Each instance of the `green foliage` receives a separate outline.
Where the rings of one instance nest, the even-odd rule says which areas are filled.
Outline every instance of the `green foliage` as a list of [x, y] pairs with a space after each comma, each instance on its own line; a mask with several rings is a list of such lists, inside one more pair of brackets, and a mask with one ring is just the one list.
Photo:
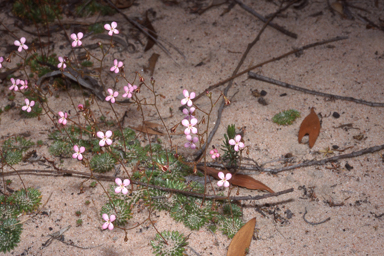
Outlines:
[[91, 25], [90, 24], [89, 29], [88, 27], [89, 32], [93, 32], [95, 34], [99, 34], [105, 32], [104, 25], [105, 24], [99, 23], [95, 23]]
[[53, 155], [59, 157], [69, 157], [75, 152], [72, 150], [72, 146], [70, 143], [61, 141], [55, 141], [49, 148], [49, 152]]
[[224, 153], [222, 157], [222, 159], [228, 163], [228, 165], [233, 166], [237, 165], [237, 161], [239, 157], [239, 152], [234, 150], [234, 148], [233, 146], [229, 144], [229, 140], [232, 139], [234, 139], [236, 135], [235, 126], [233, 123], [232, 125], [228, 125], [227, 130], [227, 134], [224, 134], [224, 140], [221, 149], [222, 149]]
[[[187, 238], [182, 234], [177, 231], [164, 231], [162, 232], [161, 233], [162, 237], [158, 234], [156, 234], [155, 240], [151, 242], [151, 246], [152, 244], [154, 254], [158, 255], [159, 256], [182, 256], [184, 251], [185, 251], [185, 246], [189, 244], [186, 242]], [[163, 237], [167, 242], [166, 244], [163, 239]]]
[[241, 217], [242, 215], [242, 208], [235, 204], [228, 204], [228, 203], [223, 206], [223, 213], [226, 215], [236, 217]]
[[79, 5], [76, 9], [77, 14], [82, 17], [91, 16], [99, 13], [103, 16], [109, 15], [113, 15], [116, 11], [107, 5], [102, 1], [91, 0], [91, 2], [86, 1], [82, 2], [84, 4]]
[[242, 220], [240, 218], [236, 217], [232, 218], [222, 218], [220, 222], [220, 230], [230, 238], [233, 238], [234, 236], [238, 231], [244, 224]]
[[93, 62], [86, 60], [82, 62], [81, 65], [81, 66], [86, 67], [92, 67], [93, 66]]
[[76, 225], [77, 227], [82, 226], [83, 222], [83, 220], [82, 219], [78, 219], [76, 222]]
[[19, 136], [15, 136], [17, 137], [12, 137], [6, 140], [3, 144], [2, 148], [7, 164], [12, 165], [19, 163], [22, 159], [22, 153], [26, 151], [35, 144], [31, 141]]
[[127, 224], [129, 219], [132, 218], [131, 211], [131, 203], [123, 199], [116, 199], [116, 198], [111, 201], [107, 203], [102, 207], [101, 212], [101, 217], [104, 213], [109, 216], [113, 214], [114, 215], [116, 216], [116, 220], [115, 220], [114, 224], [119, 226], [123, 226]]
[[9, 218], [3, 219], [0, 218], [0, 252], [6, 253], [10, 251], [15, 248], [20, 241], [20, 237], [22, 230], [22, 226], [17, 219], [13, 218]]
[[59, 0], [20, 0], [14, 2], [12, 10], [13, 13], [24, 21], [28, 23], [33, 24], [33, 22], [46, 24], [48, 22], [53, 22], [57, 15], [60, 19], [61, 9], [59, 5]]
[[96, 181], [92, 181], [90, 185], [91, 188], [95, 188], [97, 186], [97, 182]]
[[[40, 55], [36, 53], [33, 54], [33, 55], [27, 58], [26, 63], [28, 65], [29, 65], [32, 72], [37, 73], [38, 77], [40, 77], [52, 71], [49, 65], [56, 67], [58, 67], [57, 66], [59, 62], [57, 57], [56, 54], [53, 54], [47, 57], [47, 56]], [[43, 64], [41, 63], [45, 63], [48, 65]]]
[[75, 215], [79, 217], [80, 215], [81, 217], [81, 211], [77, 211], [76, 210]]
[[101, 173], [104, 173], [110, 171], [114, 166], [116, 162], [116, 161], [109, 152], [106, 152], [99, 155], [94, 155], [91, 160], [90, 163], [90, 167], [93, 171]]
[[37, 146], [40, 147], [43, 145], [43, 141], [42, 140], [38, 140], [36, 143]]
[[291, 109], [289, 110], [283, 111], [275, 115], [272, 119], [273, 122], [278, 124], [281, 125], [291, 125], [296, 119], [296, 118], [300, 117], [300, 112], [296, 111], [298, 110]]
[[41, 200], [41, 194], [39, 190], [32, 188], [28, 188], [26, 193], [25, 188], [15, 192], [11, 195], [7, 197], [3, 195], [0, 196], [0, 252], [5, 253], [15, 248], [19, 242], [22, 229], [22, 226], [16, 218], [23, 213], [29, 213], [37, 209], [40, 204]]

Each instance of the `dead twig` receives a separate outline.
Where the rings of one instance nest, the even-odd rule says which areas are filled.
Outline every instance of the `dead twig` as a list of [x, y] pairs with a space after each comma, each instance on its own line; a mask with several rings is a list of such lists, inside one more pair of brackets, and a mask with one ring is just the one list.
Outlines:
[[348, 97], [331, 94], [311, 90], [293, 85], [283, 82], [267, 77], [257, 74], [253, 72], [248, 72], [249, 77], [257, 80], [266, 82], [280, 86], [286, 88], [310, 94], [328, 98], [349, 101], [370, 106], [373, 107], [384, 107], [384, 103], [380, 103], [365, 101], [366, 100], [357, 99], [352, 97]]
[[[250, 7], [244, 4], [244, 3], [239, 0], [234, 0], [234, 2], [236, 2], [242, 8], [253, 15], [257, 18], [265, 23], [269, 20], [268, 19], [258, 13]], [[296, 33], [291, 32], [276, 24], [271, 22], [270, 21], [268, 25], [274, 28], [284, 34], [295, 39], [298, 37]]]
[[238, 73], [237, 74], [217, 83], [211, 86], [210, 86], [201, 93], [196, 97], [193, 100], [193, 102], [197, 101], [200, 98], [206, 94], [206, 91], [210, 91], [224, 84], [229, 81], [242, 75], [254, 69], [262, 66], [269, 63], [280, 60], [290, 55], [318, 46], [338, 41], [348, 39], [348, 37], [346, 36], [340, 36], [333, 38], [314, 43], [304, 46], [288, 52], [277, 57], [272, 58], [264, 62], [258, 64]]
[[305, 215], [307, 214], [307, 210], [305, 207], [305, 213], [303, 214], [303, 218], [305, 222], [309, 224], [314, 226], [315, 225], [323, 224], [324, 223], [330, 220], [331, 218], [329, 217], [326, 219], [322, 221], [316, 223], [312, 222], [309, 222], [309, 221], [305, 219]]

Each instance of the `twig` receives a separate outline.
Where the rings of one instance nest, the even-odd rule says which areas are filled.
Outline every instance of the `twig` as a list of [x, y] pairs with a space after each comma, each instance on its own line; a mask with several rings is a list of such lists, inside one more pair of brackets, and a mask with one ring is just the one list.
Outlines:
[[217, 83], [203, 90], [203, 92], [193, 99], [194, 102], [206, 94], [205, 91], [210, 91], [233, 79], [238, 77], [254, 69], [262, 66], [271, 62], [277, 61], [282, 59], [288, 56], [308, 49], [314, 47], [334, 42], [347, 39], [349, 38], [346, 36], [339, 36], [337, 37], [318, 42], [310, 44], [307, 45], [288, 52], [284, 54], [277, 57], [272, 58], [264, 62], [260, 63], [245, 70], [237, 74]]
[[311, 90], [293, 85], [283, 82], [267, 77], [251, 72], [248, 72], [249, 77], [258, 80], [266, 82], [280, 86], [286, 88], [299, 91], [306, 93], [315, 95], [323, 97], [328, 97], [332, 99], [336, 99], [354, 102], [360, 104], [369, 105], [367, 106], [376, 107], [384, 107], [384, 103], [369, 102], [364, 100], [358, 99], [352, 97], [348, 97], [331, 94], [325, 93], [320, 92]]
[[[250, 170], [264, 172], [269, 172], [273, 174], [279, 173], [280, 172], [287, 171], [299, 168], [311, 166], [316, 165], [323, 165], [326, 163], [330, 162], [334, 162], [342, 159], [351, 158], [357, 157], [368, 153], [373, 153], [384, 149], [384, 144], [382, 145], [374, 146], [369, 148], [365, 148], [361, 150], [352, 152], [352, 153], [336, 156], [319, 160], [308, 161], [295, 165], [279, 168], [276, 169], [262, 168], [258, 166], [249, 167], [247, 166], [241, 166], [236, 168], [239, 170]], [[205, 164], [206, 166], [211, 167], [227, 168], [228, 169], [229, 168], [221, 164], [213, 163], [200, 163], [196, 166], [201, 166]]]
[[195, 251], [192, 247], [188, 246], [187, 247], [198, 256], [202, 256], [200, 254]]
[[[266, 23], [268, 19], [267, 19], [248, 6], [243, 3], [239, 0], [234, 0], [239, 6], [253, 15], [257, 18], [265, 23]], [[295, 39], [298, 37], [296, 33], [291, 32], [276, 24], [271, 22], [270, 21], [268, 25], [274, 28], [282, 33]]]
[[324, 223], [330, 220], [331, 218], [329, 217], [326, 219], [322, 221], [316, 223], [312, 222], [309, 222], [309, 221], [305, 219], [305, 215], [307, 214], [307, 210], [305, 207], [305, 213], [303, 214], [303, 218], [305, 222], [309, 224], [314, 226], [315, 225], [323, 224]]
[[[234, 71], [232, 75], [232, 77], [236, 76], [246, 57], [251, 49], [259, 40], [262, 34], [268, 25], [277, 15], [295, 2], [295, 0], [294, 0], [290, 2], [283, 8], [281, 8], [272, 15], [264, 25], [254, 40], [249, 44], [248, 44], [247, 48]], [[207, 145], [209, 145], [213, 138], [221, 122], [222, 113], [225, 105], [225, 100], [223, 99], [220, 105], [218, 112], [218, 116], [216, 120], [214, 128], [213, 128], [209, 134], [208, 138], [204, 145], [194, 154], [198, 156], [194, 160], [198, 160], [206, 149]], [[230, 78], [229, 83], [227, 86], [224, 90], [224, 94], [227, 98], [227, 94], [232, 85], [233, 81], [234, 80]]]
[[[259, 200], [272, 197], [276, 197], [281, 195], [290, 193], [294, 191], [293, 188], [273, 193], [255, 196], [235, 196], [231, 197], [211, 195], [207, 195], [199, 193], [192, 192], [168, 188], [154, 185], [134, 180], [131, 180], [131, 183], [142, 186], [156, 189], [172, 193], [176, 193], [194, 197], [210, 199], [219, 200]], [[110, 181], [114, 181], [116, 177], [112, 176], [102, 175], [98, 175], [94, 173], [93, 175], [83, 172], [60, 169], [54, 166], [55, 170], [46, 170], [24, 169], [16, 171], [0, 173], [0, 177], [12, 176], [17, 174], [22, 175], [52, 176], [62, 176], [80, 178], [85, 178], [99, 180]]]

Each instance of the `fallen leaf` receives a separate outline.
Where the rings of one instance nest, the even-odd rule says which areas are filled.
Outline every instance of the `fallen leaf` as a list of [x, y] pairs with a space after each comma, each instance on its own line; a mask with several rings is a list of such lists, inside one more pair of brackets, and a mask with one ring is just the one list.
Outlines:
[[[256, 180], [249, 176], [241, 174], [232, 174], [232, 178], [230, 179], [230, 183], [234, 185], [244, 187], [248, 189], [259, 190], [265, 190], [271, 193], [275, 192], [267, 186], [261, 182]], [[210, 167], [206, 167], [202, 166], [204, 167], [197, 167], [203, 171], [205, 170], [207, 174], [212, 176], [217, 179], [220, 179], [217, 174], [222, 171], [225, 175], [230, 172], [228, 171], [222, 170], [218, 170], [214, 168]]]
[[300, 144], [302, 139], [307, 133], [309, 136], [309, 146], [311, 149], [314, 145], [320, 132], [320, 121], [317, 115], [314, 110], [314, 108], [311, 108], [311, 113], [306, 117], [305, 118], [301, 124], [298, 137], [298, 141]]
[[227, 256], [242, 256], [246, 255], [246, 251], [249, 247], [252, 240], [256, 222], [256, 218], [254, 218], [250, 220], [236, 233], [231, 242], [228, 249]]
[[[146, 20], [144, 22], [144, 26], [148, 29], [148, 33], [155, 39], [157, 40], [158, 37], [157, 34], [148, 17], [149, 11], [149, 9], [146, 13]], [[146, 46], [144, 50], [144, 52], [148, 51], [150, 49], [154, 46], [155, 42], [151, 37], [148, 37], [148, 41]]]
[[148, 73], [149, 71], [149, 75], [152, 76], [153, 76], [154, 70], [158, 59], [160, 55], [155, 53], [153, 53], [150, 58], [149, 61], [149, 62], [148, 66], [144, 66], [144, 72]]

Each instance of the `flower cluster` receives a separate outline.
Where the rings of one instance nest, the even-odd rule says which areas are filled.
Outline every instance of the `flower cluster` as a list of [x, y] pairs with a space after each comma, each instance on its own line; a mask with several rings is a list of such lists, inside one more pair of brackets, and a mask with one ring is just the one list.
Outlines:
[[199, 140], [198, 137], [193, 137], [190, 135], [191, 133], [196, 134], [198, 130], [195, 126], [198, 122], [194, 115], [195, 109], [195, 108], [190, 106], [194, 105], [193, 104], [192, 99], [196, 97], [194, 92], [189, 93], [186, 89], [185, 91], [184, 89], [183, 94], [186, 98], [185, 98], [181, 100], [181, 105], [183, 105], [188, 104], [186, 105], [192, 108], [188, 109], [184, 108], [183, 113], [187, 116], [181, 121], [182, 125], [186, 127], [184, 131], [186, 138], [188, 142], [184, 144], [185, 147], [194, 149], [196, 148], [196, 144]]
[[212, 159], [215, 159], [220, 157], [220, 154], [219, 154], [217, 149], [214, 149], [209, 152], [211, 155]]

